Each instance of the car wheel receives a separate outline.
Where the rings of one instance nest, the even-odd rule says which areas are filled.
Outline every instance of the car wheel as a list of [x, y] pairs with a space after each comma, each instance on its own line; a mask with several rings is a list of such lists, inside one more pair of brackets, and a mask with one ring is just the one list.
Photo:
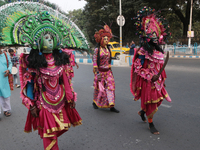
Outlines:
[[115, 58], [118, 60], [120, 60], [120, 54], [116, 54]]

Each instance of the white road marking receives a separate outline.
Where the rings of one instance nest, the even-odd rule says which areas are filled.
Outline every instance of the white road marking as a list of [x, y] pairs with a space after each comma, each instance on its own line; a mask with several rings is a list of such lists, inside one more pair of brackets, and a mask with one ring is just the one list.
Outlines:
[[172, 106], [164, 104], [162, 104], [160, 105], [167, 108], [171, 108]]

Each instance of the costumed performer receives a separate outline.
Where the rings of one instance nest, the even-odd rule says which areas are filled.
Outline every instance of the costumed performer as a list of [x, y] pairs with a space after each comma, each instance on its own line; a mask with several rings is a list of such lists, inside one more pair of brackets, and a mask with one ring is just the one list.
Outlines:
[[164, 69], [159, 76], [158, 74], [164, 63], [164, 52], [160, 45], [164, 43], [164, 40], [168, 34], [168, 26], [165, 27], [162, 21], [166, 22], [164, 18], [158, 18], [153, 12], [156, 10], [149, 8], [145, 7], [140, 11], [138, 11], [138, 15], [136, 24], [138, 32], [135, 34], [139, 34], [141, 43], [141, 47], [135, 51], [131, 71], [131, 76], [130, 89], [132, 93], [135, 96], [134, 101], [141, 99], [141, 109], [138, 113], [143, 121], [146, 122], [145, 114], [147, 116], [151, 133], [155, 134], [159, 134], [159, 131], [155, 127], [153, 123], [153, 117], [155, 113], [156, 113], [164, 98], [171, 103], [171, 100], [165, 88], [165, 81], [167, 77]]
[[[24, 130], [26, 132], [31, 132], [33, 129], [38, 131], [38, 133], [43, 140], [44, 150], [58, 150], [57, 138], [69, 129], [71, 125], [75, 126], [80, 125], [82, 120], [75, 108], [76, 95], [70, 82], [71, 78], [68, 71], [69, 59], [69, 55], [60, 48], [67, 47], [70, 49], [75, 49], [86, 50], [89, 48], [86, 40], [83, 34], [74, 23], [68, 20], [61, 15], [55, 16], [46, 11], [42, 11], [47, 8], [39, 9], [36, 13], [35, 8], [40, 8], [44, 6], [39, 3], [28, 2], [26, 3], [21, 2], [17, 3], [13, 3], [11, 12], [9, 8], [5, 7], [7, 13], [0, 23], [4, 24], [2, 31], [3, 42], [8, 45], [16, 44], [23, 45], [23, 46], [29, 44], [31, 48], [30, 54], [22, 53], [20, 56], [20, 64], [19, 71], [21, 87], [21, 94], [22, 102], [28, 109], [28, 113]], [[54, 10], [48, 10], [54, 15]], [[26, 7], [22, 6], [26, 5]]]
[[107, 46], [109, 42], [112, 37], [112, 33], [111, 30], [108, 25], [104, 25], [104, 29], [102, 29], [97, 32], [96, 32], [94, 36], [97, 43], [97, 46], [94, 51], [93, 58], [93, 64], [94, 80], [93, 84], [94, 88], [94, 92], [93, 105], [94, 109], [103, 108], [110, 108], [110, 111], [114, 112], [119, 113], [119, 110], [115, 109], [115, 83], [113, 73], [111, 69], [111, 52], [108, 46]]

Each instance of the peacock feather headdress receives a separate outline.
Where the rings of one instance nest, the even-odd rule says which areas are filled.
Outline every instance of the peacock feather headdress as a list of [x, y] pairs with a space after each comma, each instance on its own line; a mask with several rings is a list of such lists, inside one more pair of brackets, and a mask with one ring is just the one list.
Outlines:
[[33, 49], [39, 49], [42, 44], [42, 36], [46, 34], [52, 35], [54, 43], [53, 44], [54, 49], [61, 47], [65, 47], [82, 50], [88, 50], [89, 46], [87, 41], [84, 35], [74, 22], [69, 19], [68, 17], [49, 7], [40, 3], [36, 2], [16, 2], [7, 4], [0, 7], [0, 31], [2, 39], [1, 43], [8, 45], [12, 45], [16, 44], [23, 45], [26, 43], [29, 43]]

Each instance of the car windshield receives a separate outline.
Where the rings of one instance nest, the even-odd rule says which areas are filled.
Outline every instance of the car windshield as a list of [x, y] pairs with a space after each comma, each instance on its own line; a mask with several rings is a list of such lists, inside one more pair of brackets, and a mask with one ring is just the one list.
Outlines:
[[120, 47], [120, 44], [113, 44], [114, 49], [115, 48]]
[[113, 47], [109, 44], [106, 46], [111, 49]]

